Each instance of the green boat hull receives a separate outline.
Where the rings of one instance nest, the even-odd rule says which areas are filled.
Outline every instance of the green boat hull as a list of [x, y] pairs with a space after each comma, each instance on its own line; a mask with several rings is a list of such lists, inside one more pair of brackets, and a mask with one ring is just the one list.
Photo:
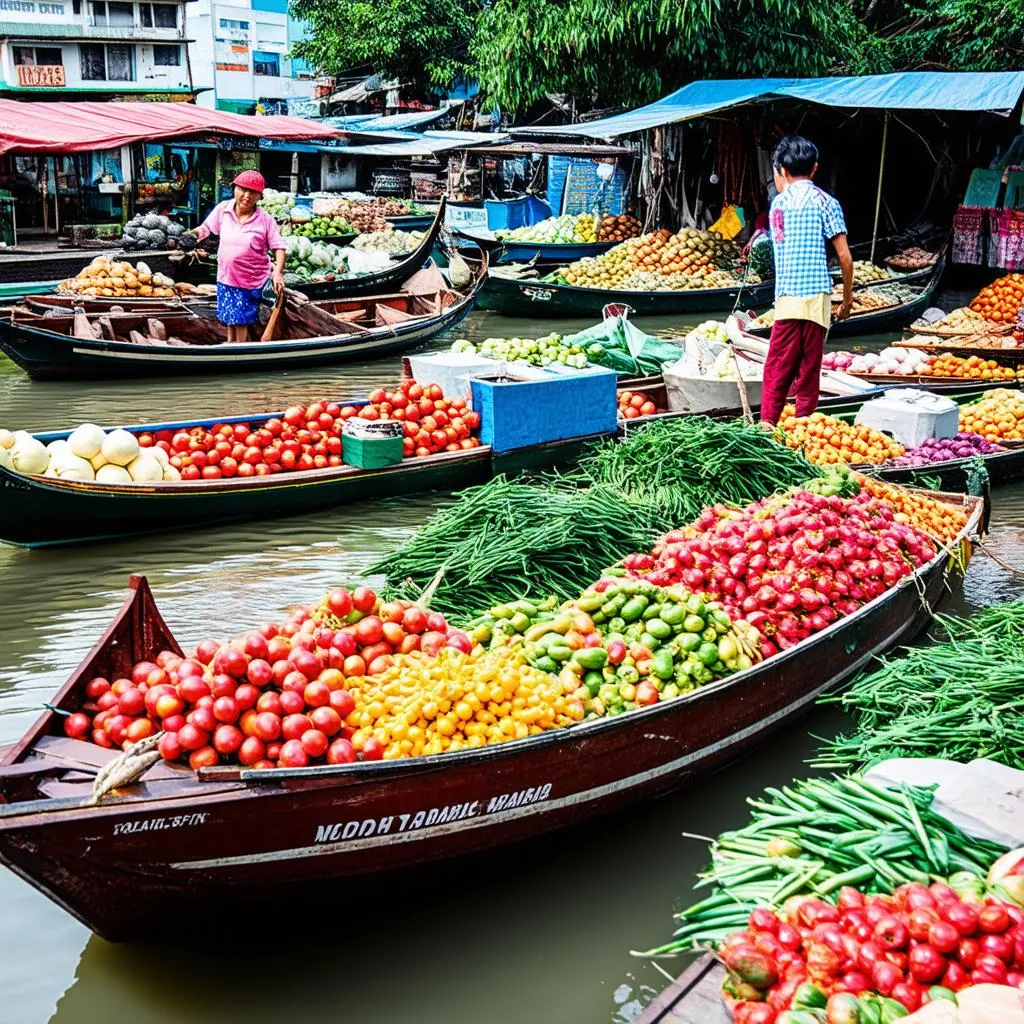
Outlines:
[[534, 319], [565, 318], [600, 318], [606, 306], [612, 304], [629, 306], [636, 316], [728, 312], [740, 306], [757, 306], [771, 301], [774, 287], [771, 283], [722, 289], [676, 290], [642, 292], [594, 289], [512, 278], [490, 273], [476, 300], [478, 308], [512, 317], [528, 317]]

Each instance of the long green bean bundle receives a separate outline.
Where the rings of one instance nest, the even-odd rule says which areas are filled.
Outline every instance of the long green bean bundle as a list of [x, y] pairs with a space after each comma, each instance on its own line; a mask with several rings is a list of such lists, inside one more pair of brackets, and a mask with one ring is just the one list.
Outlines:
[[630, 431], [624, 439], [599, 442], [580, 464], [579, 473], [590, 482], [609, 485], [625, 496], [640, 496], [664, 510], [666, 530], [692, 521], [704, 507], [718, 502], [744, 505], [813, 478], [819, 474], [800, 451], [788, 449], [773, 439], [768, 431], [741, 421], [717, 422], [701, 415], [659, 420]]
[[988, 608], [969, 619], [942, 618], [939, 623], [949, 638], [947, 642], [912, 649], [897, 657], [882, 659], [880, 667], [859, 677], [850, 689], [825, 701], [839, 703], [854, 714], [857, 730], [829, 742], [814, 763], [825, 768], [863, 767], [891, 757], [936, 757], [965, 762], [983, 756], [1018, 768], [1024, 764], [1024, 600]]
[[644, 955], [671, 955], [723, 940], [726, 935], [745, 926], [751, 911], [758, 906], [779, 907], [789, 896], [811, 894], [826, 898], [848, 884], [866, 893], [889, 892], [908, 881], [925, 883], [963, 870], [984, 877], [990, 863], [1006, 850], [997, 844], [969, 837], [951, 822], [930, 810], [932, 789], [904, 785], [897, 789], [877, 786], [855, 775], [846, 778], [801, 780], [781, 788], [769, 788], [762, 799], [747, 799], [753, 810], [751, 823], [740, 830], [724, 833], [711, 845], [712, 866], [701, 874], [698, 886], [712, 888], [712, 895], [674, 915], [682, 922], [670, 942]]
[[532, 484], [513, 482], [500, 475], [488, 483], [462, 492], [454, 503], [434, 514], [407, 543], [378, 562], [369, 571], [387, 575], [390, 596], [416, 596], [431, 583], [441, 566], [445, 571], [431, 599], [431, 607], [458, 621], [489, 607], [529, 595], [556, 595], [561, 601], [573, 597], [600, 578], [601, 573], [628, 553], [648, 549], [663, 526], [658, 510], [641, 500], [626, 500], [609, 487], [563, 488], [554, 483]]

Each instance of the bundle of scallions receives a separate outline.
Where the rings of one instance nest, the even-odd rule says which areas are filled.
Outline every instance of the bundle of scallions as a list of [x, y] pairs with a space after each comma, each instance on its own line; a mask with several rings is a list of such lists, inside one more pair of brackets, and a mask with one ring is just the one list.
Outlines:
[[814, 763], [820, 768], [845, 769], [864, 767], [892, 757], [934, 757], [966, 762], [983, 756], [1019, 769], [1024, 763], [1024, 600], [985, 608], [969, 618], [938, 617], [938, 622], [948, 641], [910, 649], [896, 657], [882, 659], [880, 666], [858, 678], [847, 691], [823, 700], [839, 704], [854, 715], [857, 730], [828, 742]]

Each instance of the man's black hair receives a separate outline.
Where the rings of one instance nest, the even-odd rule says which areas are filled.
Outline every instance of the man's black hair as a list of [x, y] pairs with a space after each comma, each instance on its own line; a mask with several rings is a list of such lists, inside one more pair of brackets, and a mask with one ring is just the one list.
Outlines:
[[774, 168], [787, 170], [792, 176], [809, 176], [818, 161], [818, 151], [816, 146], [806, 138], [796, 135], [787, 135], [780, 140], [772, 155], [772, 163]]

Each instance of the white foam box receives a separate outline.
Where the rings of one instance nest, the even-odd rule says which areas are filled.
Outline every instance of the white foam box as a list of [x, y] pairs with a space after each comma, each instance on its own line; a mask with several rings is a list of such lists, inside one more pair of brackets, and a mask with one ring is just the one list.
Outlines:
[[504, 367], [514, 376], [530, 379], [542, 379], [545, 375], [544, 369], [522, 362], [504, 363], [480, 354], [465, 352], [442, 351], [408, 356], [403, 358], [407, 375], [421, 384], [437, 383], [446, 396], [452, 398], [461, 397], [471, 402], [470, 378], [494, 374]]
[[930, 438], [943, 439], [954, 437], [959, 429], [959, 409], [956, 403], [947, 397], [916, 389], [887, 390], [882, 397], [865, 402], [857, 415], [856, 422], [890, 434], [900, 443], [909, 449]]

